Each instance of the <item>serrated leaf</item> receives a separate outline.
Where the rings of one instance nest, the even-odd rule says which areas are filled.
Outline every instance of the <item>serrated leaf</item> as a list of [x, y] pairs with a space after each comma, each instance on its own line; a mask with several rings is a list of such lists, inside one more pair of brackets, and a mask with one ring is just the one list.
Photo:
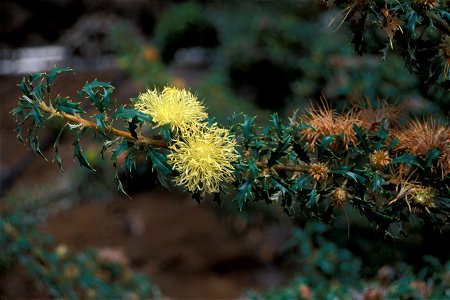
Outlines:
[[246, 116], [244, 117], [244, 121], [242, 124], [242, 133], [245, 141], [248, 142], [250, 139], [252, 135], [252, 132], [254, 121], [256, 117], [257, 116], [248, 117], [250, 116]]
[[260, 170], [256, 164], [255, 160], [253, 158], [249, 158], [251, 159], [248, 159], [248, 166], [253, 178], [255, 178], [259, 176]]
[[416, 26], [416, 25], [420, 24], [419, 17], [417, 13], [415, 11], [411, 11], [410, 14], [407, 15], [407, 21], [403, 28], [412, 35], [415, 36]]
[[116, 148], [112, 150], [112, 155], [111, 160], [114, 162], [116, 162], [119, 155], [130, 148], [133, 144], [126, 140], [123, 140]]
[[438, 148], [434, 148], [429, 151], [428, 152], [425, 158], [425, 163], [424, 168], [426, 168], [427, 169], [432, 167], [433, 166], [433, 162], [439, 158], [440, 152]]
[[272, 184], [274, 188], [280, 190], [283, 194], [288, 194], [293, 195], [293, 193], [290, 189], [288, 185], [280, 178], [277, 179], [272, 177], [271, 180]]
[[116, 111], [113, 115], [114, 120], [115, 119], [119, 119], [120, 118], [125, 120], [129, 122], [132, 122], [134, 117], [135, 118], [140, 122], [152, 122], [152, 118], [148, 115], [141, 112], [136, 109], [128, 109], [124, 107], [126, 106], [123, 106], [116, 110]]
[[83, 154], [80, 143], [79, 142], [78, 136], [76, 136], [73, 143], [74, 149], [74, 157], [79, 161], [80, 165], [85, 167], [92, 171], [96, 171], [95, 170], [90, 164], [87, 160], [85, 156]]
[[164, 126], [160, 126], [159, 129], [160, 132], [163, 137], [164, 141], [167, 143], [169, 143], [171, 139], [172, 138], [170, 129], [169, 125], [162, 125]]
[[321, 142], [318, 146], [318, 156], [319, 160], [322, 158], [325, 153], [330, 152], [330, 150], [329, 150], [331, 142], [335, 139], [335, 136], [323, 136]]
[[74, 115], [78, 113], [84, 113], [85, 111], [80, 107], [80, 103], [78, 101], [77, 103], [70, 101], [69, 97], [61, 98], [57, 97], [54, 102], [54, 106], [57, 111], [66, 113], [72, 115]]
[[310, 177], [306, 175], [301, 175], [303, 176], [298, 177], [292, 185], [290, 186], [291, 190], [295, 191], [304, 189], [305, 188], [310, 188], [309, 184], [310, 180]]
[[61, 156], [60, 158], [59, 153], [59, 142], [66, 125], [64, 125], [60, 130], [55, 140], [54, 145], [54, 156], [53, 161], [56, 161], [58, 165], [60, 172], [63, 172]]
[[37, 100], [42, 100], [44, 89], [44, 87], [41, 81], [36, 87], [35, 86], [31, 92], [31, 95], [35, 97], [33, 98]]
[[277, 148], [273, 151], [271, 151], [270, 157], [267, 164], [268, 166], [269, 167], [270, 167], [277, 162], [278, 159], [282, 157], [285, 153], [284, 152], [290, 145], [290, 136], [288, 135], [286, 135], [281, 143], [278, 144]]
[[[111, 84], [107, 82], [103, 82], [96, 80], [91, 82], [87, 82], [79, 93], [80, 97], [84, 92], [87, 96], [87, 97], [98, 110], [102, 113], [106, 111], [109, 105], [110, 97], [111, 93], [113, 92], [114, 88]], [[101, 95], [99, 90], [104, 90]]]
[[342, 168], [337, 168], [330, 171], [330, 173], [344, 175], [356, 181], [357, 182], [364, 183], [367, 179], [366, 177], [356, 172], [349, 167], [340, 167]]
[[28, 116], [31, 116], [34, 122], [37, 126], [39, 126], [43, 124], [42, 119], [43, 116], [40, 110], [35, 106], [33, 106], [28, 114]]
[[94, 117], [96, 121], [96, 125], [100, 130], [104, 131], [106, 128], [105, 120], [105, 116], [102, 112], [102, 114], [98, 114], [94, 115]]
[[353, 123], [352, 127], [359, 142], [360, 142], [363, 147], [365, 153], [367, 154], [371, 152], [370, 150], [369, 143], [367, 139], [367, 135], [366, 134], [358, 125], [354, 124]]
[[311, 191], [309, 195], [309, 203], [311, 210], [315, 216], [318, 212], [317, 209], [317, 191], [315, 186]]
[[413, 155], [406, 153], [404, 154], [396, 157], [392, 159], [391, 163], [394, 164], [400, 163], [404, 163], [417, 166], [423, 169], [421, 165], [417, 160], [417, 157]]
[[155, 168], [161, 171], [165, 176], [173, 174], [172, 168], [166, 161], [166, 156], [161, 153], [155, 149], [151, 147], [149, 147], [147, 153], [152, 162], [152, 168]]
[[279, 136], [282, 136], [282, 128], [281, 121], [278, 114], [276, 113], [275, 113], [271, 115], [271, 122], [273, 126], [274, 130], [275, 129]]
[[118, 190], [122, 192], [124, 194], [129, 198], [131, 197], [125, 192], [125, 191], [123, 187], [123, 185], [120, 179], [118, 171], [116, 164], [114, 164], [115, 170], [115, 174], [114, 176], [117, 182], [118, 186]]
[[50, 86], [56, 78], [56, 76], [64, 72], [73, 72], [73, 69], [69, 67], [66, 67], [62, 68], [54, 68], [48, 73], [47, 78], [47, 84]]
[[298, 142], [294, 142], [293, 144], [292, 142], [293, 150], [301, 160], [307, 163], [310, 163], [310, 159], [307, 152], [302, 145]]
[[33, 127], [35, 128], [30, 128], [29, 133], [28, 139], [30, 148], [37, 154], [40, 156], [45, 160], [47, 160], [44, 155], [40, 149], [40, 145], [38, 135], [38, 127]]
[[250, 195], [252, 190], [253, 180], [251, 179], [249, 179], [238, 188], [238, 192], [234, 198], [235, 200], [238, 204], [239, 209], [242, 210], [245, 202], [246, 200]]
[[377, 191], [381, 189], [382, 185], [384, 185], [386, 182], [383, 177], [379, 175], [379, 174], [375, 172], [373, 175], [373, 191]]
[[26, 78], [23, 78], [22, 83], [21, 81], [18, 85], [19, 88], [25, 95], [30, 96], [31, 96], [31, 92], [29, 82], [24, 79]]

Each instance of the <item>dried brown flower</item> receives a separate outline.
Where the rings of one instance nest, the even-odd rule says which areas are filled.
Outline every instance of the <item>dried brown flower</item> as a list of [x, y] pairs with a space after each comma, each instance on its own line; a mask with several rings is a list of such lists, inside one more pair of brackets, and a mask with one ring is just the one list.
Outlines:
[[430, 187], [425, 187], [419, 184], [415, 183], [407, 182], [407, 181], [402, 184], [399, 192], [396, 198], [389, 203], [390, 204], [394, 203], [400, 199], [404, 199], [408, 205], [409, 209], [413, 212], [422, 210], [423, 209], [428, 210], [428, 208], [435, 206], [434, 199], [434, 190]]
[[410, 122], [405, 129], [396, 133], [396, 137], [400, 140], [397, 149], [409, 151], [408, 152], [418, 156], [425, 157], [429, 151], [435, 148], [439, 149], [441, 154], [438, 161], [438, 167], [441, 169], [443, 177], [450, 173], [450, 148], [450, 128], [444, 126], [437, 123], [436, 121], [432, 120], [428, 122], [422, 122], [415, 120]]
[[402, 109], [400, 107], [387, 104], [388, 103], [384, 102], [379, 104], [376, 108], [372, 107], [368, 102], [367, 107], [361, 108], [358, 112], [358, 117], [361, 121], [364, 128], [371, 131], [378, 129], [384, 119], [389, 127], [398, 127], [398, 121], [400, 118]]
[[[302, 122], [312, 126], [313, 128], [307, 128], [300, 133], [305, 136], [306, 139], [313, 148], [315, 144], [321, 141], [323, 136], [342, 135], [342, 140], [347, 150], [349, 145], [355, 145], [359, 142], [353, 129], [353, 124], [361, 125], [362, 121], [358, 119], [356, 113], [352, 111], [345, 114], [338, 114], [333, 110], [324, 105], [324, 107], [318, 108], [309, 107], [307, 114], [300, 118]], [[338, 146], [335, 139], [331, 145], [332, 148]]]
[[403, 31], [400, 24], [400, 20], [398, 18], [396, 13], [392, 13], [389, 9], [385, 7], [381, 11], [384, 17], [383, 23], [382, 25], [389, 39], [390, 43], [391, 49], [393, 49], [393, 45], [392, 41], [394, 37], [396, 31], [401, 31], [399, 32], [403, 33]]
[[392, 159], [390, 157], [388, 152], [383, 150], [375, 150], [370, 156], [370, 161], [373, 166], [378, 167], [383, 167], [387, 165], [391, 162]]
[[331, 197], [331, 201], [333, 206], [339, 208], [345, 207], [344, 206], [348, 198], [348, 194], [347, 190], [343, 187], [338, 187], [332, 192]]

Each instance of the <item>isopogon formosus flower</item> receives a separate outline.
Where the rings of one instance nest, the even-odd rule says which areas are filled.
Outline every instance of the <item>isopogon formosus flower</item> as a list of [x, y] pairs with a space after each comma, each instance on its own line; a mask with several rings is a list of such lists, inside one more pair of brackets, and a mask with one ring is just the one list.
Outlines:
[[184, 186], [191, 192], [214, 193], [220, 191], [220, 188], [224, 183], [233, 181], [233, 176], [234, 166], [231, 164], [238, 159], [238, 154], [235, 148], [236, 142], [227, 129], [220, 128], [215, 124], [208, 126], [204, 124], [197, 124], [188, 130], [184, 131], [170, 147], [171, 153], [167, 155], [167, 160], [179, 174], [175, 179], [176, 184]]
[[151, 116], [157, 127], [165, 125], [169, 125], [172, 131], [180, 131], [192, 126], [193, 123], [200, 122], [208, 117], [203, 105], [195, 96], [188, 91], [171, 87], [165, 87], [161, 93], [156, 90], [148, 90], [144, 93], [140, 94], [134, 103], [134, 107], [140, 111]]

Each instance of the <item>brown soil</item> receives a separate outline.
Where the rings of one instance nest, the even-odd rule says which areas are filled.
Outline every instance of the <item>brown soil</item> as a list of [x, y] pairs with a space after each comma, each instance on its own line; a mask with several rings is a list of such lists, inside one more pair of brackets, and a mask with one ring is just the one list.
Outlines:
[[[121, 259], [133, 269], [147, 274], [155, 284], [160, 287], [163, 295], [173, 299], [220, 299], [243, 297], [247, 288], [262, 289], [272, 285], [278, 285], [286, 279], [274, 263], [277, 248], [289, 234], [275, 225], [251, 229], [234, 217], [215, 214], [216, 205], [207, 201], [199, 205], [187, 195], [163, 192], [158, 187], [157, 191], [146, 191], [133, 195], [131, 200], [116, 193], [106, 204], [92, 199], [85, 199], [78, 205], [50, 216], [40, 230], [54, 236], [57, 243], [64, 243], [76, 251], [91, 248], [118, 253]], [[0, 171], [2, 178], [17, 166], [32, 151], [17, 141], [13, 129], [15, 125], [9, 113], [16, 103], [20, 93], [16, 86], [20, 77], [3, 77], [0, 81], [1, 98], [0, 139]], [[55, 165], [35, 156], [24, 168], [5, 195], [10, 196], [52, 181], [59, 182], [64, 179], [70, 180], [70, 173], [79, 166], [72, 158], [71, 140], [67, 139], [61, 147], [65, 173], [60, 174]], [[111, 81], [118, 89], [114, 96], [120, 99], [127, 99], [137, 94], [130, 82], [115, 70], [93, 74], [64, 75], [54, 88], [62, 94], [74, 96], [86, 80], [98, 79], [104, 81]], [[0, 275], [0, 298], [14, 299], [43, 297], [41, 292], [32, 287], [30, 279], [21, 267], [13, 266], [8, 272]], [[52, 155], [50, 148], [46, 154], [50, 159]]]

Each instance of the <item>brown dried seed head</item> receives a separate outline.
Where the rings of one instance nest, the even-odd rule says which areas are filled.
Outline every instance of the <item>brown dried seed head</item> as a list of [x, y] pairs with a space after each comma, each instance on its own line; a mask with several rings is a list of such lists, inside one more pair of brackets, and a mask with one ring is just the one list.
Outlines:
[[328, 174], [329, 170], [326, 164], [320, 163], [314, 163], [310, 165], [310, 168], [309, 172], [314, 179], [318, 181], [325, 180], [328, 178]]
[[332, 193], [331, 197], [332, 205], [335, 207], [340, 208], [344, 207], [345, 204], [348, 198], [348, 194], [345, 188], [343, 187], [337, 187]]
[[387, 165], [391, 162], [392, 159], [390, 157], [388, 152], [387, 151], [379, 150], [375, 150], [370, 156], [370, 161], [373, 166], [378, 167], [383, 167]]

